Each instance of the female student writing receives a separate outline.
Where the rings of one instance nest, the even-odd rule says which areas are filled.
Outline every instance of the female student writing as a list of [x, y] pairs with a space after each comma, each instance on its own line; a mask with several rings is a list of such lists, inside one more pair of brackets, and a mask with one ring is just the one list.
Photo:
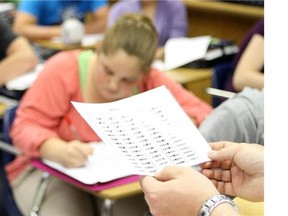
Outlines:
[[[143, 15], [126, 15], [121, 18], [106, 32], [101, 49], [97, 53], [76, 50], [59, 53], [47, 61], [44, 68], [39, 77], [23, 98], [18, 109], [16, 118], [12, 127], [11, 134], [14, 145], [21, 149], [28, 157], [19, 157], [7, 167], [15, 198], [22, 212], [27, 213], [33, 199], [33, 195], [41, 176], [41, 172], [30, 167], [29, 162], [30, 158], [43, 158], [58, 162], [66, 167], [79, 167], [84, 166], [88, 156], [92, 153], [92, 149], [87, 143], [94, 141], [100, 141], [100, 139], [72, 106], [71, 101], [103, 103], [114, 101], [131, 96], [135, 93], [135, 89], [140, 93], [159, 86], [164, 85], [169, 89], [192, 120], [198, 125], [211, 112], [211, 107], [157, 70], [150, 68], [157, 46], [157, 33], [151, 21]], [[88, 193], [75, 188], [56, 178], [51, 178], [40, 211], [40, 215], [93, 215], [94, 207], [91, 197]], [[75, 139], [75, 132], [76, 130], [78, 139]], [[71, 123], [74, 128], [71, 132]], [[26, 195], [31, 193], [31, 197]]]

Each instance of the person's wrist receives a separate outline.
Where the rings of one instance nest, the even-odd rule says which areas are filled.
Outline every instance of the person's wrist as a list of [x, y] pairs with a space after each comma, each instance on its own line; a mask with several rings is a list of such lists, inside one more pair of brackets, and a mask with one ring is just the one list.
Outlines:
[[[210, 198], [206, 200], [202, 206], [199, 211], [198, 216], [207, 216], [218, 215], [214, 213], [218, 212], [220, 208], [216, 211], [216, 207], [217, 209], [219, 205], [225, 204], [229, 204], [229, 206], [224, 209], [225, 211], [232, 212], [238, 212], [237, 209], [237, 207], [233, 201], [228, 197], [224, 195], [218, 194], [211, 196]], [[222, 209], [224, 205], [220, 207]], [[221, 211], [220, 213], [219, 215], [221, 215]]]
[[222, 203], [216, 207], [211, 213], [210, 216], [221, 216], [225, 215], [234, 216], [239, 216], [240, 214], [238, 210], [233, 207], [233, 206], [228, 203]]

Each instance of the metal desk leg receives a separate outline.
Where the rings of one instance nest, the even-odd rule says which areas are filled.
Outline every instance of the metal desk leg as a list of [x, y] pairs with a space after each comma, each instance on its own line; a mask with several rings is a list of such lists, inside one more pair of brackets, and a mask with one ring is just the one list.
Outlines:
[[104, 199], [101, 211], [101, 216], [113, 216], [113, 208], [116, 201], [114, 200], [112, 200], [107, 198], [105, 199]]
[[35, 199], [33, 205], [33, 206], [30, 212], [30, 216], [38, 216], [38, 213], [40, 209], [42, 201], [44, 197], [46, 190], [47, 189], [50, 178], [50, 174], [46, 172], [45, 171], [42, 175], [42, 177], [35, 195]]

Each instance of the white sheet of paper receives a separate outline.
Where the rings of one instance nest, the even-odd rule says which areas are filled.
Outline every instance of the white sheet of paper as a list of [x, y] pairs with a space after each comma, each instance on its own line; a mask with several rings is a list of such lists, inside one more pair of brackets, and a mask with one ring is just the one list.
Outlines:
[[32, 70], [31, 71], [17, 77], [9, 81], [5, 84], [6, 88], [10, 90], [25, 90], [29, 88], [34, 82], [37, 78], [39, 74], [42, 70], [44, 66], [44, 63], [40, 63]]
[[104, 35], [105, 34], [86, 34], [82, 40], [81, 43], [81, 45], [85, 47], [86, 46], [94, 45], [99, 41], [103, 39]]
[[101, 182], [107, 182], [116, 179], [132, 175], [135, 173], [132, 166], [127, 162], [125, 158], [120, 155], [117, 149], [112, 147], [111, 145], [107, 145], [102, 142], [98, 143], [92, 143], [93, 151], [93, 155], [89, 156], [86, 166], [78, 168], [66, 168], [59, 164], [55, 162], [48, 160], [43, 160], [43, 163], [85, 184], [90, 185], [95, 184]]
[[146, 175], [152, 175], [161, 170], [168, 165], [175, 165], [192, 166], [209, 160], [207, 153], [210, 147], [199, 131], [179, 105], [166, 87], [162, 86], [146, 92], [121, 100], [109, 103], [104, 103], [100, 104], [94, 103], [84, 103], [72, 102], [74, 106], [91, 127], [100, 137], [104, 143], [109, 144], [119, 149], [122, 155], [136, 170], [135, 174]]
[[15, 8], [15, 4], [12, 2], [6, 2], [2, 3], [1, 1], [0, 6], [0, 13], [14, 10]]
[[208, 48], [211, 41], [211, 36], [198, 36], [200, 37], [186, 38], [188, 37], [182, 38], [172, 38], [167, 41], [164, 48], [165, 58], [165, 70], [171, 70], [179, 67], [194, 61], [205, 57]]

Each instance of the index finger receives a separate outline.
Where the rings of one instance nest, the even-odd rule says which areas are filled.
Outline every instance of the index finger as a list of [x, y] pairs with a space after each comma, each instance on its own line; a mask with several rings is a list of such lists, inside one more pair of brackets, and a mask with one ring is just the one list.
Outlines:
[[219, 142], [213, 142], [209, 143], [210, 147], [214, 150], [220, 150], [220, 149], [235, 145], [237, 144], [237, 143], [226, 141], [221, 141]]

